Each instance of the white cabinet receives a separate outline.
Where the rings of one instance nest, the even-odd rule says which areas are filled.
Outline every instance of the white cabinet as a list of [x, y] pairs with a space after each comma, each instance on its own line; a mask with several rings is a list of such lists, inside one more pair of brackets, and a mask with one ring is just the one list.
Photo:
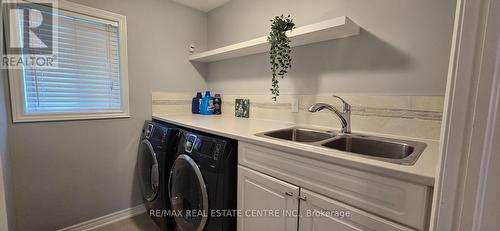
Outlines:
[[299, 187], [287, 183], [266, 175], [257, 172], [238, 165], [238, 208], [242, 210], [242, 216], [238, 217], [237, 226], [239, 231], [260, 231], [264, 230], [283, 231], [297, 231], [297, 217], [283, 216], [282, 211], [290, 211], [297, 210], [298, 206], [298, 200], [296, 199], [299, 194]]
[[375, 231], [409, 231], [414, 230], [389, 221], [374, 215], [357, 209], [332, 199], [304, 189], [301, 190], [300, 210], [299, 231]]
[[307, 189], [313, 192], [346, 204], [370, 214], [375, 215], [416, 230], [425, 230], [427, 226], [428, 216], [430, 212], [431, 188], [427, 186], [405, 181], [390, 177], [374, 174], [367, 171], [342, 166], [334, 163], [317, 160], [310, 156], [305, 156], [298, 153], [286, 152], [244, 142], [238, 142], [238, 164], [276, 178], [298, 187]]
[[369, 213], [344, 204], [335, 200], [285, 182], [275, 178], [239, 165], [238, 168], [238, 209], [242, 211], [243, 216], [238, 217], [238, 231], [260, 231], [264, 230], [283, 231], [329, 231], [333, 230], [338, 231], [413, 231], [411, 229], [390, 221]]

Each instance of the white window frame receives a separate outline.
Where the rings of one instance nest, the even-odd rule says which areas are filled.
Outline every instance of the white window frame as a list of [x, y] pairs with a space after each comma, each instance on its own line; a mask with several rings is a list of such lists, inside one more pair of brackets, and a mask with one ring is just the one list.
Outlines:
[[[22, 70], [12, 68], [8, 70], [9, 74], [9, 81], [12, 110], [13, 123], [26, 122], [59, 121], [72, 120], [104, 119], [113, 118], [130, 118], [129, 93], [128, 72], [127, 37], [126, 16], [102, 10], [71, 2], [60, 0], [57, 5], [57, 9], [67, 11], [108, 21], [117, 22], [119, 33], [120, 64], [121, 100], [121, 110], [116, 112], [108, 112], [102, 113], [96, 112], [74, 113], [49, 113], [45, 114], [41, 113], [27, 113], [24, 100], [23, 75]], [[6, 36], [9, 36], [7, 29]]]

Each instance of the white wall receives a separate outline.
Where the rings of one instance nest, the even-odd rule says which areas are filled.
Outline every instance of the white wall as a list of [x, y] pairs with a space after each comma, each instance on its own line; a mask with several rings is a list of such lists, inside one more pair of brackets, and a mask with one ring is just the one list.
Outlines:
[[4, 230], [5, 231], [9, 230], [8, 225], [9, 225], [8, 218], [7, 210], [5, 193], [7, 189], [5, 188], [4, 177], [4, 173], [3, 164], [0, 164], [0, 230]]
[[11, 205], [13, 204], [8, 203], [11, 199], [11, 193], [10, 174], [8, 140], [8, 129], [7, 131], [9, 117], [7, 111], [7, 101], [5, 87], [7, 84], [7, 79], [5, 75], [5, 71], [0, 70], [0, 231], [5, 231], [9, 230], [9, 216], [14, 214], [8, 214], [12, 211]]
[[[8, 84], [6, 70], [0, 70], [0, 231], [15, 230], [14, 209], [12, 191], [10, 161], [9, 148], [8, 121], [10, 117], [9, 114], [9, 108], [7, 85]], [[0, 35], [3, 35], [3, 16], [2, 18], [3, 11], [0, 10]], [[0, 39], [0, 55], [3, 54], [4, 47], [4, 43], [3, 39]]]
[[[481, 228], [485, 230], [496, 230], [500, 225], [500, 220], [498, 219], [500, 216], [500, 201], [497, 196], [500, 195], [500, 184], [498, 183], [500, 180], [500, 166], [497, 164], [500, 163], [500, 144], [499, 142], [495, 142], [492, 146], [491, 156], [489, 162], [495, 164], [490, 164], [486, 176], [487, 178], [485, 184], [486, 185], [483, 204], [482, 214], [480, 222], [482, 224]], [[497, 105], [497, 114], [493, 136], [493, 140], [500, 140], [500, 115], [500, 105]]]
[[[364, 0], [234, 0], [208, 13], [208, 44], [211, 49], [269, 34], [270, 19], [279, 14], [291, 14], [298, 27], [304, 25], [344, 15], [349, 17], [363, 28], [361, 35], [295, 48], [292, 55], [293, 68], [287, 78], [281, 81], [282, 92], [308, 94], [331, 93], [344, 93], [398, 95], [444, 95], [452, 31], [455, 0], [427, 0], [411, 1], [389, 0], [368, 1]], [[271, 81], [267, 54], [262, 54], [209, 64], [208, 79], [210, 88], [224, 92], [254, 92], [268, 94]]]
[[125, 15], [128, 23], [128, 52], [131, 118], [81, 121], [10, 124], [13, 181], [18, 230], [54, 230], [72, 225], [124, 209], [136, 206], [142, 203], [135, 167], [140, 133], [144, 120], [151, 119], [151, 91], [194, 91], [204, 89], [206, 85], [205, 80], [196, 68], [188, 60], [188, 45], [193, 42], [203, 49], [206, 45], [206, 14], [176, 4], [166, 0], [73, 0], [75, 2]]
[[[8, 133], [7, 126], [9, 117], [7, 111], [7, 99], [5, 89], [6, 84], [7, 86], [7, 79], [3, 70], [0, 73], [0, 231], [13, 230], [12, 217], [15, 214], [12, 214], [12, 198], [11, 191], [12, 189], [11, 184], [10, 173], [9, 158], [10, 160], [8, 145]], [[8, 228], [10, 224], [11, 229]]]

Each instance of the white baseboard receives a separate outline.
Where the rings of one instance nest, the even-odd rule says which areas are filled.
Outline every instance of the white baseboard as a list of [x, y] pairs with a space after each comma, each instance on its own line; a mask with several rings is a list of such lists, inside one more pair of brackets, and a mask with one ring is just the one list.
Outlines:
[[59, 231], [86, 231], [95, 229], [112, 223], [132, 217], [146, 212], [146, 207], [142, 204], [133, 208], [129, 208], [119, 211], [100, 217], [78, 224], [58, 230]]

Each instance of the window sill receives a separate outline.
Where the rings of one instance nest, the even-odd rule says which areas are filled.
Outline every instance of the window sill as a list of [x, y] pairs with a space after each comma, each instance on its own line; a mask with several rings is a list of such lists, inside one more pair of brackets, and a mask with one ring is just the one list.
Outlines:
[[131, 118], [130, 114], [126, 113], [120, 113], [106, 114], [90, 114], [85, 115], [83, 114], [67, 115], [69, 114], [61, 115], [38, 115], [22, 116], [17, 118], [13, 118], [13, 123], [18, 123], [41, 122], [45, 122], [68, 121], [89, 120], [112, 119], [116, 119]]

